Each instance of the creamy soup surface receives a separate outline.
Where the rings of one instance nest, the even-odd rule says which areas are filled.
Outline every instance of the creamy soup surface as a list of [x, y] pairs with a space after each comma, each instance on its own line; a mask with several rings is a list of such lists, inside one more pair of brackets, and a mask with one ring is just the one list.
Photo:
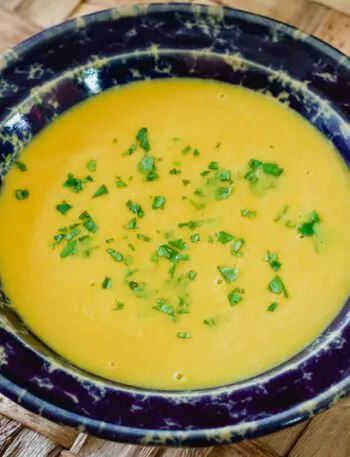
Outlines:
[[7, 175], [0, 197], [0, 273], [4, 289], [16, 310], [34, 333], [58, 353], [80, 367], [103, 377], [136, 386], [166, 389], [204, 388], [241, 380], [272, 368], [301, 350], [321, 333], [337, 314], [349, 294], [350, 246], [349, 171], [331, 144], [308, 123], [288, 108], [269, 97], [241, 88], [214, 82], [184, 79], [134, 83], [124, 88], [103, 93], [76, 107], [58, 119], [29, 145]]

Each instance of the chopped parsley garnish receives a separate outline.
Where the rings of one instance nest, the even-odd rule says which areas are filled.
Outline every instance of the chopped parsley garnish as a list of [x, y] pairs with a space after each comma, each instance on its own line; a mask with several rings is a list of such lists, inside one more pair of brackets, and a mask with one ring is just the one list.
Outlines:
[[226, 283], [231, 283], [237, 280], [238, 272], [239, 274], [239, 269], [234, 267], [226, 267], [218, 266], [217, 268]]
[[96, 161], [94, 160], [89, 160], [86, 165], [86, 167], [89, 171], [94, 172], [96, 172]]
[[221, 171], [217, 171], [217, 174], [216, 172], [215, 176], [218, 180], [223, 182], [227, 182], [231, 181], [231, 171], [227, 170], [219, 170]]
[[282, 174], [284, 170], [275, 163], [267, 162], [266, 162], [262, 164], [262, 169], [265, 174], [275, 176], [277, 177], [281, 175]]
[[98, 228], [95, 222], [87, 211], [85, 211], [79, 215], [79, 220], [81, 220], [84, 227], [87, 231], [94, 233], [96, 232]]
[[317, 212], [316, 211], [312, 211], [309, 216], [309, 220], [300, 225], [297, 230], [298, 230], [298, 234], [302, 237], [310, 237], [316, 234], [317, 233], [315, 230], [315, 225], [319, 223], [320, 222], [320, 218]]
[[112, 287], [112, 279], [106, 276], [103, 281], [102, 284], [102, 288], [105, 289], [111, 289]]
[[134, 229], [138, 228], [137, 224], [137, 220], [136, 218], [132, 218], [128, 224], [127, 224], [125, 228], [128, 229]]
[[137, 234], [137, 239], [138, 239], [142, 240], [146, 242], [150, 242], [151, 240], [151, 238], [145, 235], [141, 234]]
[[289, 209], [289, 205], [284, 205], [274, 218], [274, 221], [277, 222], [278, 222], [284, 217], [288, 210]]
[[183, 339], [187, 339], [191, 338], [191, 334], [187, 332], [179, 332], [176, 334], [178, 338]]
[[208, 243], [213, 244], [214, 244], [214, 240], [212, 236], [210, 234], [207, 239], [208, 239]]
[[207, 176], [210, 172], [210, 170], [205, 170], [201, 172], [200, 175], [204, 177], [205, 176]]
[[182, 181], [185, 186], [188, 186], [186, 185], [190, 184], [190, 180], [184, 179]]
[[56, 208], [60, 213], [64, 215], [65, 214], [73, 207], [65, 201], [63, 201], [63, 202], [57, 205], [56, 204]]
[[132, 263], [133, 259], [131, 255], [126, 255], [124, 259], [125, 266], [126, 265], [130, 265]]
[[93, 182], [93, 178], [90, 176], [86, 176], [86, 177], [82, 179], [74, 177], [75, 176], [71, 173], [67, 173], [67, 178], [63, 185], [67, 188], [70, 188], [73, 192], [78, 193], [82, 191], [83, 189], [83, 185], [88, 182]]
[[185, 155], [186, 154], [190, 153], [192, 150], [191, 146], [188, 145], [180, 152]]
[[245, 291], [241, 288], [236, 288], [230, 292], [227, 296], [230, 306], [234, 306], [238, 304], [241, 300], [242, 302], [242, 295], [244, 292]]
[[127, 281], [127, 283], [129, 287], [136, 296], [140, 298], [145, 298], [147, 297], [146, 290], [146, 284], [143, 282], [138, 282], [131, 280], [132, 281]]
[[284, 171], [278, 164], [270, 162], [264, 162], [255, 159], [251, 159], [248, 164], [249, 168], [248, 172], [245, 174], [244, 178], [252, 184], [258, 183], [259, 179], [257, 173], [260, 169], [264, 174], [276, 177], [280, 176]]
[[243, 252], [241, 252], [241, 248], [244, 246], [245, 242], [245, 240], [241, 238], [240, 238], [236, 240], [235, 240], [232, 245], [231, 248], [231, 253], [232, 255], [240, 257], [243, 256]]
[[114, 259], [114, 260], [118, 262], [122, 262], [124, 258], [122, 254], [118, 252], [113, 249], [110, 248], [105, 251]]
[[176, 168], [174, 168], [170, 170], [169, 173], [169, 174], [174, 175], [180, 174], [181, 172], [182, 171]]
[[225, 187], [220, 186], [216, 188], [214, 194], [214, 198], [217, 200], [222, 200], [226, 199], [231, 195], [232, 191], [232, 186], [226, 187]]
[[197, 272], [193, 270], [190, 270], [187, 274], [188, 279], [191, 281], [192, 281], [196, 278], [197, 274]]
[[213, 161], [209, 163], [208, 168], [211, 170], [218, 170], [219, 168], [219, 166], [217, 162]]
[[144, 127], [137, 132], [136, 139], [137, 140], [140, 146], [145, 152], [149, 152], [150, 148], [150, 145], [148, 137], [148, 129]]
[[278, 258], [278, 255], [279, 254], [268, 251], [264, 258], [265, 261], [268, 262], [272, 269], [276, 272], [280, 269], [281, 265]]
[[132, 155], [137, 148], [137, 144], [135, 143], [133, 143], [127, 150], [127, 151], [122, 154], [125, 156]]
[[246, 217], [251, 219], [256, 218], [257, 212], [258, 211], [253, 211], [248, 209], [244, 209], [242, 210], [241, 211], [241, 215], [242, 217]]
[[216, 233], [216, 238], [218, 242], [222, 244], [226, 244], [233, 240], [236, 237], [224, 231], [220, 231]]
[[27, 165], [20, 161], [15, 161], [14, 163], [21, 172], [23, 172], [27, 171]]
[[119, 177], [117, 177], [116, 180], [116, 187], [118, 188], [122, 188], [127, 187], [127, 185], [124, 180]]
[[288, 220], [284, 225], [286, 226], [284, 227], [291, 228], [295, 228], [298, 226], [290, 220]]
[[193, 156], [197, 157], [198, 155], [199, 157], [200, 153], [198, 149], [194, 149], [193, 152]]
[[133, 246], [130, 242], [128, 245], [128, 247], [133, 251], [137, 250], [136, 249], [134, 246], [134, 244]]
[[71, 242], [70, 240], [62, 251], [61, 250], [60, 257], [63, 258], [67, 257], [74, 254], [75, 254], [75, 250], [77, 242], [76, 240], [71, 240]]
[[186, 248], [187, 248], [187, 243], [184, 242], [182, 238], [177, 240], [171, 241], [169, 241], [169, 244], [177, 249], [182, 250]]
[[145, 214], [142, 208], [139, 204], [135, 203], [134, 203], [130, 200], [128, 200], [126, 204], [129, 209], [132, 213], [136, 214], [138, 218], [140, 218], [144, 217]]
[[196, 242], [200, 241], [200, 237], [199, 233], [196, 233], [191, 236], [191, 240], [192, 242]]
[[95, 198], [109, 193], [107, 187], [105, 185], [101, 185], [93, 195], [92, 197]]
[[278, 305], [278, 303], [279, 302], [275, 301], [269, 305], [267, 309], [268, 312], [273, 312], [277, 309]]
[[179, 223], [178, 226], [180, 228], [188, 227], [191, 230], [193, 230], [205, 224], [208, 221], [203, 220], [201, 221], [190, 221], [182, 223]]
[[210, 318], [208, 319], [204, 319], [203, 323], [208, 326], [211, 327], [215, 327], [216, 325], [216, 321], [214, 319]]
[[164, 245], [160, 245], [157, 249], [157, 253], [159, 257], [164, 257], [168, 259], [172, 264], [176, 264], [180, 261], [185, 261], [189, 260], [189, 256], [187, 255], [180, 254], [178, 251], [168, 244], [162, 244]]
[[124, 303], [116, 300], [114, 309], [112, 310], [116, 311], [124, 309], [125, 306]]
[[166, 201], [165, 197], [161, 196], [155, 196], [152, 205], [152, 209], [163, 209], [165, 205]]
[[289, 296], [285, 286], [283, 282], [279, 276], [275, 276], [269, 284], [269, 289], [275, 294], [279, 294], [283, 293], [286, 299]]
[[175, 309], [166, 299], [162, 298], [158, 298], [156, 301], [156, 305], [152, 308], [167, 315], [168, 315], [169, 319], [174, 322], [176, 319], [176, 311]]
[[15, 192], [15, 196], [17, 200], [24, 200], [28, 198], [29, 196], [29, 191], [26, 189], [17, 189]]
[[104, 241], [108, 244], [112, 243], [112, 242], [116, 240], [113, 238], [109, 238], [111, 239], [107, 239]]

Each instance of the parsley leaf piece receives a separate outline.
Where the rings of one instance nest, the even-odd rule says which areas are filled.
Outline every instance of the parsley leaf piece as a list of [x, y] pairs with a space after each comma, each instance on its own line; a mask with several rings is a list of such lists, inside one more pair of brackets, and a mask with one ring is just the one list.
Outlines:
[[133, 252], [134, 251], [137, 249], [134, 247], [135, 246], [130, 243], [128, 243], [129, 250], [130, 248]]
[[244, 292], [245, 291], [241, 288], [236, 288], [230, 292], [227, 296], [230, 306], [234, 306], [238, 304], [238, 303], [242, 301], [242, 295]]
[[14, 163], [21, 172], [23, 172], [27, 171], [27, 165], [20, 161], [15, 161]]
[[287, 212], [289, 208], [289, 205], [284, 205], [281, 209], [276, 215], [274, 218], [275, 223], [276, 222], [279, 222], [285, 215]]
[[117, 177], [116, 180], [116, 187], [118, 188], [122, 188], [127, 187], [127, 185], [124, 180], [123, 180], [119, 177]]
[[186, 248], [187, 248], [187, 243], [184, 242], [182, 238], [177, 240], [171, 241], [169, 241], [169, 244], [177, 249], [182, 250]]
[[148, 174], [154, 171], [155, 169], [155, 159], [152, 155], [146, 154], [145, 154], [139, 163], [138, 168], [139, 172], [146, 174]]
[[306, 222], [300, 225], [297, 230], [298, 230], [298, 234], [302, 237], [310, 237], [316, 234], [315, 227], [316, 224], [320, 223], [320, 218], [317, 212], [316, 211], [312, 211], [309, 215], [309, 221]]
[[114, 260], [118, 262], [122, 262], [124, 258], [122, 254], [118, 252], [113, 249], [110, 248], [105, 251], [114, 259]]
[[136, 218], [132, 218], [128, 224], [127, 224], [125, 228], [128, 229], [134, 229], [138, 228], [137, 224], [137, 220]]
[[93, 195], [92, 198], [95, 198], [109, 193], [107, 187], [105, 185], [101, 185]]
[[137, 144], [135, 143], [134, 143], [127, 149], [128, 150], [121, 155], [125, 156], [132, 155], [137, 148]]
[[246, 217], [251, 219], [256, 218], [257, 212], [258, 211], [253, 211], [248, 209], [244, 209], [242, 210], [241, 211], [241, 215], [242, 217]]
[[176, 312], [175, 308], [165, 299], [163, 298], [158, 298], [156, 301], [156, 305], [152, 308], [163, 313], [167, 315], [171, 321], [175, 321], [176, 319]]
[[65, 247], [61, 252], [60, 254], [60, 258], [65, 258], [71, 255], [75, 254], [75, 247], [76, 249], [77, 240], [70, 240]]
[[191, 334], [187, 332], [179, 332], [176, 334], [178, 338], [183, 339], [187, 339], [191, 338]]
[[106, 238], [105, 243], [109, 244], [113, 242], [114, 241], [116, 240], [113, 238], [109, 238], [111, 239], [107, 239]]
[[188, 279], [191, 281], [192, 281], [196, 278], [197, 274], [197, 272], [193, 270], [190, 270], [187, 274]]
[[245, 243], [245, 240], [241, 238], [239, 238], [233, 242], [231, 249], [231, 253], [232, 255], [240, 257], [243, 256], [243, 252], [241, 252], [241, 249]]
[[105, 289], [111, 289], [112, 287], [112, 279], [106, 276], [103, 281], [102, 284], [102, 288]]
[[183, 179], [182, 181], [185, 186], [188, 186], [186, 185], [190, 184], [191, 181], [186, 179]]
[[196, 233], [191, 236], [191, 241], [194, 243], [200, 241], [200, 237], [199, 233]]
[[180, 152], [185, 155], [191, 152], [192, 150], [191, 146], [188, 145]]
[[174, 168], [170, 170], [169, 173], [169, 174], [174, 175], [180, 174], [181, 172], [181, 170]]
[[210, 172], [210, 170], [205, 170], [201, 172], [200, 175], [204, 177], [205, 176], [207, 176]]
[[97, 225], [90, 215], [87, 211], [85, 211], [79, 215], [79, 220], [81, 220], [84, 227], [87, 231], [94, 233], [96, 232], [98, 228]]
[[220, 273], [225, 281], [227, 283], [231, 283], [237, 280], [238, 272], [239, 274], [239, 269], [234, 267], [226, 267], [218, 266], [217, 268]]
[[279, 176], [284, 172], [283, 168], [279, 167], [278, 164], [269, 162], [266, 162], [262, 164], [262, 169], [264, 173], [270, 175], [278, 177]]
[[89, 160], [86, 165], [86, 167], [89, 171], [94, 172], [96, 172], [96, 161], [94, 160]]
[[116, 300], [114, 309], [112, 310], [116, 311], [124, 309], [125, 306], [124, 303]]
[[219, 168], [219, 166], [217, 162], [213, 161], [209, 163], [208, 168], [211, 170], [218, 170]]
[[275, 294], [279, 294], [283, 293], [286, 299], [289, 296], [285, 286], [283, 282], [279, 276], [275, 276], [269, 284], [269, 289]]
[[221, 187], [216, 188], [214, 194], [215, 199], [218, 200], [222, 200], [226, 199], [231, 195], [232, 191], [232, 186], [227, 187], [223, 187], [219, 186]]
[[198, 149], [194, 149], [193, 152], [193, 156], [197, 157], [198, 155], [199, 157], [200, 153]]
[[137, 234], [137, 239], [138, 239], [142, 240], [146, 242], [150, 242], [151, 240], [151, 238], [145, 235], [139, 234]]
[[125, 266], [126, 265], [130, 265], [132, 263], [133, 259], [131, 255], [126, 255], [124, 259]]
[[187, 222], [181, 223], [179, 223], [178, 226], [180, 228], [188, 227], [191, 230], [193, 230], [201, 226], [207, 222], [205, 221], [192, 221], [192, 220]]
[[150, 148], [150, 145], [148, 137], [148, 129], [144, 127], [137, 132], [136, 139], [137, 140], [140, 146], [145, 152], [149, 152]]
[[222, 244], [226, 244], [233, 240], [236, 237], [224, 231], [220, 231], [216, 233], [216, 238], [218, 242]]
[[134, 203], [130, 200], [128, 200], [126, 204], [129, 209], [132, 213], [136, 214], [138, 218], [140, 218], [144, 217], [145, 214], [142, 208], [139, 204], [135, 203]]
[[189, 260], [189, 256], [181, 254], [176, 250], [174, 248], [167, 244], [162, 244], [164, 245], [160, 245], [157, 249], [157, 253], [159, 257], [164, 257], [168, 259], [172, 264], [176, 264], [180, 261], [185, 261]]
[[221, 170], [216, 172], [215, 176], [218, 180], [223, 182], [227, 182], [231, 181], [231, 171], [227, 170]]
[[161, 196], [155, 196], [152, 205], [152, 209], [163, 209], [165, 205], [166, 201], [165, 197]]
[[29, 196], [29, 191], [26, 189], [17, 189], [15, 192], [15, 196], [17, 200], [24, 200], [28, 198]]
[[265, 261], [268, 262], [272, 269], [276, 272], [280, 269], [281, 265], [278, 258], [278, 255], [279, 254], [268, 251], [264, 258]]
[[215, 327], [216, 325], [216, 321], [214, 319], [210, 318], [209, 319], [205, 319], [204, 318], [203, 323], [206, 325], [210, 327]]
[[73, 207], [65, 201], [63, 201], [63, 202], [57, 205], [56, 204], [56, 208], [60, 213], [64, 215], [65, 214]]
[[84, 183], [93, 181], [93, 179], [89, 176], [88, 176], [83, 179], [77, 178], [71, 173], [67, 173], [67, 178], [63, 185], [67, 188], [70, 188], [73, 192], [78, 193], [82, 191], [83, 189], [83, 185]]
[[275, 301], [269, 305], [267, 309], [268, 312], [273, 312], [277, 309], [278, 305], [278, 303], [279, 302]]

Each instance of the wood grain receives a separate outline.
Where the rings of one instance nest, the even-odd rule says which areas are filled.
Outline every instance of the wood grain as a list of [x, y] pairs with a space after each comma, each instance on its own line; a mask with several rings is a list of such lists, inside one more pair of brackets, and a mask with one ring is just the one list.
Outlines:
[[[10, 401], [0, 396], [0, 457], [175, 457], [350, 457], [350, 399], [342, 402], [309, 421], [257, 439], [217, 448], [183, 449], [167, 449], [133, 446], [110, 442], [91, 437], [66, 427], [62, 427], [27, 411]], [[202, 3], [223, 5], [246, 10], [275, 18], [293, 25], [328, 42], [350, 55], [350, 0], [202, 0]], [[123, 4], [145, 3], [150, 0], [0, 0], [0, 52], [46, 27], [53, 25], [70, 17], [74, 17]], [[157, 4], [163, 0], [152, 0]], [[188, 0], [197, 3], [201, 0]], [[174, 2], [186, 0], [171, 0]]]

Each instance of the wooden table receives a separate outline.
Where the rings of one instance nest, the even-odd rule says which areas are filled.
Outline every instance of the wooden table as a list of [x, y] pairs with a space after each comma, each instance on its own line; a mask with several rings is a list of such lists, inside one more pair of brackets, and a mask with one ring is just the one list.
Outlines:
[[[56, 425], [25, 410], [4, 397], [0, 397], [0, 456], [7, 457], [141, 457], [306, 457], [350, 457], [350, 399], [344, 400], [313, 419], [280, 432], [258, 439], [218, 448], [190, 449], [167, 449], [145, 448], [108, 442], [91, 437], [70, 428]], [[200, 3], [226, 5], [273, 17], [298, 27], [325, 40], [350, 55], [350, 0], [236, 0], [201, 0]], [[0, 52], [31, 35], [66, 19], [122, 4], [140, 3], [142, 0], [0, 0]], [[154, 4], [160, 0], [153, 0]]]

